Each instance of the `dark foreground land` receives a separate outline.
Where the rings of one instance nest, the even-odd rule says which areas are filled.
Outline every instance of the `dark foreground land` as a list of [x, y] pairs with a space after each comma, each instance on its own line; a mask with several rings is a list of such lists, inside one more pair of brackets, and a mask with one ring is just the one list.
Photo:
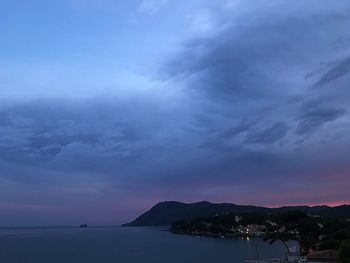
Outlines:
[[298, 243], [301, 255], [306, 255], [311, 251], [315, 252], [328, 250], [333, 251], [345, 262], [350, 259], [350, 205], [344, 205], [335, 207], [323, 206], [302, 206], [271, 208], [231, 204], [216, 204], [208, 202], [202, 202], [187, 204], [172, 201], [159, 203], [133, 221], [123, 226], [171, 226], [170, 230], [174, 233], [202, 237], [211, 237], [223, 239], [252, 238], [259, 237], [270, 243], [274, 243], [278, 241], [284, 245], [286, 250], [289, 250], [288, 241], [294, 241]]
[[219, 203], [221, 204], [206, 202], [206, 201], [188, 204], [174, 201], [169, 201], [163, 202], [157, 204], [130, 223], [125, 224], [125, 226], [170, 226], [173, 222], [181, 220], [189, 220], [198, 218], [209, 217], [226, 214], [247, 214], [251, 213], [258, 214], [273, 214], [284, 213], [290, 211], [301, 211], [307, 214], [311, 214], [316, 216], [336, 218], [345, 219], [350, 218], [350, 205], [344, 205], [335, 207], [323, 206], [292, 206], [276, 208], [270, 208], [246, 205], [239, 205], [227, 203]]
[[177, 221], [172, 224], [171, 229], [172, 233], [219, 238], [225, 239], [243, 237], [253, 238], [260, 237], [271, 243], [279, 241], [285, 245], [286, 251], [290, 249], [286, 242], [292, 240], [297, 241], [299, 245], [301, 254], [306, 255], [312, 251], [321, 251], [330, 250], [339, 251], [339, 257], [346, 263], [350, 258], [350, 221], [346, 219], [327, 217], [323, 217], [316, 215], [307, 214], [300, 211], [290, 211], [290, 212], [274, 214], [248, 214], [232, 215], [234, 214], [219, 215], [212, 217]]

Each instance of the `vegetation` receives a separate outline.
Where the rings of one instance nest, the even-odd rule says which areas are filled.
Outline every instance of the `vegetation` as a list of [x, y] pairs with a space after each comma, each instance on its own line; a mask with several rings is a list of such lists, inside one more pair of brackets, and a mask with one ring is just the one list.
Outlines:
[[285, 213], [291, 211], [301, 211], [307, 214], [318, 215], [324, 217], [345, 219], [350, 217], [350, 205], [345, 205], [336, 207], [320, 206], [311, 207], [307, 206], [296, 206], [292, 207], [270, 208], [245, 205], [228, 204], [228, 203], [217, 204], [203, 201], [201, 202], [188, 204], [171, 201], [159, 203], [133, 221], [123, 226], [170, 226], [173, 222], [181, 220], [192, 220], [197, 218], [212, 217], [218, 214], [222, 215], [233, 214], [259, 214], [264, 215], [268, 214], [272, 215]]
[[325, 250], [330, 249], [339, 250], [342, 243], [347, 240], [350, 239], [350, 223], [344, 220], [336, 219], [326, 219], [324, 223], [324, 225], [322, 233], [323, 235], [319, 247], [320, 250]]
[[315, 244], [318, 242], [321, 231], [320, 227], [315, 219], [302, 212], [297, 211], [293, 212], [289, 212], [285, 214], [280, 215], [279, 220], [279, 224], [284, 227], [284, 231], [277, 231], [271, 232], [264, 238], [271, 243], [280, 240], [286, 247], [289, 251], [288, 245], [287, 247], [286, 242], [290, 240], [294, 240], [298, 241], [300, 248], [301, 254], [305, 254], [311, 249], [315, 249]]
[[341, 243], [339, 251], [339, 256], [343, 263], [350, 263], [350, 239], [348, 240], [346, 240]]
[[[310, 215], [300, 211], [290, 211], [285, 213], [242, 214], [238, 215], [228, 214], [218, 215], [214, 217], [178, 221], [173, 224], [171, 230], [176, 233], [217, 237], [233, 238], [240, 236], [263, 236], [265, 240], [271, 243], [278, 241], [282, 242], [288, 250], [287, 241], [294, 240], [298, 242], [301, 254], [307, 254], [309, 250], [326, 250], [330, 249], [339, 251], [345, 263], [349, 263], [349, 257], [350, 223], [344, 219], [330, 218]], [[255, 228], [255, 231], [247, 231]]]

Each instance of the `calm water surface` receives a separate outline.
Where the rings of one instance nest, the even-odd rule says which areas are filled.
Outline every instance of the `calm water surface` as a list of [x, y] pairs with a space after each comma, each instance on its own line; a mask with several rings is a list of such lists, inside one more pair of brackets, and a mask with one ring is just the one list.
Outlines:
[[176, 235], [158, 228], [88, 228], [84, 229], [78, 228], [0, 228], [0, 263], [144, 263], [148, 262], [155, 263], [243, 263], [245, 259], [255, 258], [257, 244], [263, 257], [268, 258], [283, 257], [284, 249], [282, 245], [278, 243], [271, 245], [261, 240], [225, 240]]

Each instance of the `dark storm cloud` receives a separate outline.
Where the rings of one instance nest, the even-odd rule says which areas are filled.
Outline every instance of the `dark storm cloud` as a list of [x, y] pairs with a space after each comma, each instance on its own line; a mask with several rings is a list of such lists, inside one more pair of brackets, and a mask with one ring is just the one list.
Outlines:
[[[81, 106], [76, 106], [72, 103], [60, 101], [35, 101], [23, 104], [16, 105], [3, 109], [11, 119], [12, 124], [2, 129], [0, 133], [2, 140], [0, 147], [5, 150], [4, 155], [9, 151], [15, 151], [18, 156], [32, 160], [39, 160], [47, 158], [51, 159], [63, 157], [64, 154], [68, 159], [70, 154], [81, 151], [82, 157], [89, 155], [88, 151], [95, 151], [98, 153], [99, 146], [109, 144], [105, 148], [103, 153], [107, 154], [107, 150], [122, 144], [127, 140], [128, 135], [126, 130], [128, 129], [120, 116], [100, 116], [98, 105], [91, 102]], [[62, 106], [65, 110], [60, 110]]]
[[348, 73], [350, 70], [350, 57], [349, 57], [338, 63], [327, 72], [316, 84], [316, 86], [320, 86], [325, 84], [329, 82], [337, 79]]
[[346, 110], [339, 108], [334, 108], [325, 106], [321, 104], [321, 105], [316, 102], [309, 103], [305, 103], [301, 108], [301, 112], [298, 118], [299, 122], [297, 128], [297, 132], [299, 135], [306, 134], [313, 132], [325, 124], [334, 121], [343, 116], [346, 112]]
[[[225, 23], [225, 28], [213, 36], [200, 38], [192, 40], [184, 47], [184, 52], [166, 64], [162, 70], [162, 76], [171, 79], [188, 79], [190, 86], [213, 95], [228, 95], [234, 98], [244, 96], [255, 97], [271, 97], [275, 99], [279, 95], [288, 93], [287, 88], [294, 82], [286, 74], [292, 69], [297, 69], [314, 60], [319, 56], [319, 63], [323, 59], [320, 52], [329, 52], [330, 41], [342, 37], [350, 20], [346, 13], [350, 10], [349, 6], [343, 2], [339, 3], [344, 9], [340, 9], [325, 11], [324, 7], [317, 9], [316, 2], [304, 3], [302, 13], [295, 13], [298, 5], [300, 8], [301, 1], [295, 1], [291, 4], [277, 0], [275, 8], [286, 8], [291, 7], [291, 11], [283, 10], [284, 17], [276, 13], [276, 9], [266, 10], [264, 5], [258, 5], [255, 11], [261, 8], [264, 13], [256, 18], [247, 16], [256, 14], [246, 14], [242, 17], [242, 21], [227, 19]], [[346, 73], [347, 63], [345, 61], [324, 76], [325, 79]], [[221, 10], [218, 15], [224, 16], [228, 14]], [[333, 36], [324, 35], [325, 31]], [[322, 27], [322, 30], [315, 30]]]
[[[222, 179], [228, 177], [235, 181], [238, 175], [251, 183], [264, 175], [269, 175], [276, 180], [290, 176], [301, 178], [315, 173], [317, 167], [330, 163], [313, 152], [320, 144], [326, 147], [325, 140], [331, 144], [336, 157], [341, 143], [335, 139], [341, 137], [346, 146], [350, 141], [345, 135], [350, 129], [349, 124], [345, 121], [348, 116], [348, 102], [349, 98], [347, 79], [349, 79], [348, 60], [350, 50], [344, 39], [350, 38], [348, 33], [350, 4], [346, 0], [330, 4], [313, 1], [295, 1], [288, 3], [284, 1], [263, 1], [253, 5], [247, 2], [240, 2], [245, 8], [244, 12], [238, 8], [222, 10], [216, 7], [213, 12], [221, 23], [214, 24], [216, 32], [189, 40], [183, 47], [181, 52], [162, 67], [160, 75], [163, 80], [185, 83], [188, 91], [202, 98], [201, 119], [210, 127], [216, 128], [203, 139], [202, 149], [220, 155], [211, 169], [204, 165], [203, 172], [194, 173], [205, 177], [213, 174]], [[258, 163], [263, 164], [264, 173], [246, 167], [258, 167]], [[282, 161], [276, 155], [286, 160], [281, 167], [276, 164]], [[329, 86], [319, 89], [314, 88], [327, 83]], [[307, 141], [300, 138], [313, 134]], [[310, 161], [311, 151], [316, 160]], [[268, 158], [256, 159], [260, 154]]]
[[[317, 133], [318, 128], [334, 123], [341, 117], [347, 114], [346, 105], [335, 105], [337, 101], [332, 100], [326, 106], [318, 104], [313, 105], [304, 103], [313, 97], [315, 92], [312, 87], [323, 74], [328, 74], [329, 68], [318, 69], [322, 60], [333, 61], [345, 52], [344, 47], [334, 48], [333, 43], [346, 33], [344, 29], [349, 19], [344, 15], [350, 7], [341, 0], [337, 5], [329, 10], [324, 7], [318, 8], [313, 4], [305, 4], [301, 11], [293, 5], [280, 2], [272, 8], [262, 8], [260, 16], [255, 18], [250, 11], [230, 17], [232, 10], [216, 10], [216, 15], [222, 17], [224, 26], [219, 25], [216, 34], [192, 39], [185, 44], [185, 51], [166, 63], [162, 71], [168, 81], [183, 81], [186, 86], [188, 105], [180, 103], [169, 110], [169, 101], [143, 99], [118, 100], [101, 98], [77, 103], [73, 101], [35, 101], [24, 103], [14, 103], [2, 108], [0, 118], [3, 128], [0, 132], [0, 156], [9, 162], [19, 162], [35, 164], [56, 169], [102, 172], [116, 182], [127, 180], [130, 184], [147, 180], [163, 178], [182, 182], [185, 178], [210, 177], [215, 173], [218, 178], [234, 174], [243, 174], [252, 181], [259, 175], [247, 168], [263, 162], [266, 170], [274, 168], [274, 162], [256, 156], [287, 155], [303, 146], [302, 141], [289, 130], [296, 130], [297, 136], [313, 133], [315, 145], [321, 140], [323, 135]], [[270, 148], [278, 142], [283, 142], [276, 153]], [[341, 78], [346, 73], [342, 66], [336, 72], [343, 73], [336, 78]], [[333, 134], [337, 134], [338, 128], [326, 130]], [[309, 72], [314, 72], [307, 81], [304, 77]], [[324, 97], [323, 91], [318, 91], [317, 97]], [[281, 5], [286, 8], [279, 14]], [[193, 94], [193, 86], [199, 93]], [[295, 5], [302, 7], [301, 1]], [[317, 30], [321, 25], [323, 30]]]
[[260, 131], [256, 131], [251, 133], [247, 136], [246, 141], [247, 143], [260, 144], [258, 143], [265, 144], [271, 144], [281, 139], [287, 134], [288, 130], [288, 126], [283, 122], [279, 122], [270, 127]]
[[[172, 108], [169, 104], [165, 105], [162, 101], [154, 102], [136, 99], [128, 100], [98, 98], [82, 102], [57, 100], [45, 100], [22, 103], [14, 103], [9, 106], [1, 106], [1, 112], [7, 115], [10, 120], [11, 125], [4, 126], [0, 131], [0, 155], [2, 159], [11, 162], [36, 165], [52, 169], [82, 171], [88, 172], [93, 171], [100, 171], [108, 176], [116, 174], [120, 177], [128, 177], [130, 172], [137, 163], [141, 167], [132, 173], [141, 173], [144, 166], [152, 166], [155, 161], [164, 162], [167, 157], [177, 154], [178, 149], [182, 147], [188, 148], [193, 147], [183, 137], [190, 138], [192, 130], [185, 127], [191, 118], [191, 114], [183, 103], [181, 107]], [[183, 117], [184, 109], [188, 117]]]

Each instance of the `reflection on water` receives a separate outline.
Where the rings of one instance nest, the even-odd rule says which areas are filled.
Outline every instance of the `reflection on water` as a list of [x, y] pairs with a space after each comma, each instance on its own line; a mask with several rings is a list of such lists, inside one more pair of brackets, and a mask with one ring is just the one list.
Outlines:
[[142, 262], [163, 263], [194, 263], [198, 262], [205, 263], [242, 263], [245, 259], [254, 258], [256, 254], [256, 246], [258, 246], [261, 255], [266, 258], [274, 257], [283, 257], [285, 247], [278, 243], [271, 245], [261, 240], [250, 239], [225, 240], [176, 235], [158, 228], [124, 228], [117, 227], [113, 228], [0, 228], [0, 262], [9, 263], [114, 263], [138, 263]]

